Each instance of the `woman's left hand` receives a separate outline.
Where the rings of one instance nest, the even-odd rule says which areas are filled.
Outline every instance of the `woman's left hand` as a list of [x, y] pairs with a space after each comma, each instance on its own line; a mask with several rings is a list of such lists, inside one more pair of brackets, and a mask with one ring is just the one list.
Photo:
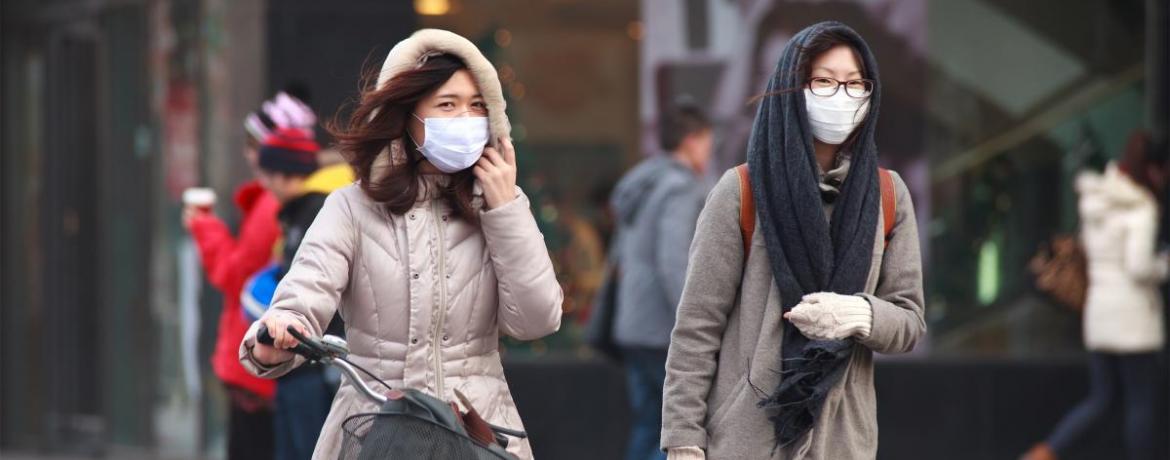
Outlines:
[[517, 170], [515, 152], [511, 140], [501, 138], [498, 143], [499, 149], [489, 146], [485, 147], [483, 155], [474, 167], [473, 171], [484, 191], [484, 197], [488, 208], [493, 209], [511, 202], [517, 197], [516, 186]]
[[783, 315], [807, 337], [814, 340], [839, 340], [855, 336], [864, 338], [869, 336], [872, 328], [873, 318], [872, 307], [864, 297], [853, 295], [843, 295], [830, 292], [821, 292], [804, 296], [801, 302]]

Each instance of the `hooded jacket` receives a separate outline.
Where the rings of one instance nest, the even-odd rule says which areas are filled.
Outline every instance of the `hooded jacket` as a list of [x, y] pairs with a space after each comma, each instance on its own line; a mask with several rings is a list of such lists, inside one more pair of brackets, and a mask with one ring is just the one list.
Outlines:
[[695, 223], [702, 208], [706, 189], [698, 177], [684, 165], [666, 156], [648, 158], [626, 174], [616, 187], [610, 203], [617, 217], [617, 246], [613, 254], [620, 269], [613, 335], [616, 344], [628, 348], [639, 347], [665, 350], [670, 342], [670, 334], [675, 322], [675, 311], [681, 296], [686, 274], [687, 253], [694, 235]]
[[[558, 330], [561, 318], [562, 291], [528, 201], [518, 188], [516, 200], [480, 213], [480, 226], [461, 220], [437, 192], [450, 176], [428, 175], [413, 208], [401, 215], [392, 214], [353, 184], [331, 194], [302, 241], [291, 268], [278, 287], [268, 314], [285, 311], [303, 323], [310, 334], [320, 335], [336, 311], [342, 316], [353, 362], [369, 370], [391, 386], [417, 389], [449, 401], [455, 401], [455, 389], [467, 396], [476, 410], [491, 424], [520, 430], [524, 429], [504, 376], [498, 349], [500, 332], [522, 340], [534, 340]], [[471, 71], [487, 103], [493, 139], [509, 135], [499, 84], [491, 65], [467, 39], [441, 30], [421, 30], [394, 47], [383, 66], [382, 85], [394, 74], [417, 65], [428, 53], [441, 52], [461, 57]], [[353, 414], [376, 412], [378, 407], [346, 380], [339, 389], [313, 455], [317, 459], [336, 459], [343, 437], [342, 423]], [[303, 363], [302, 357], [273, 367], [262, 366], [251, 355], [258, 323], [250, 329], [238, 352], [247, 369], [263, 377], [276, 378]], [[527, 440], [512, 439], [507, 450], [523, 459], [533, 457]], [[388, 163], [402, 145], [399, 139], [381, 161]], [[483, 204], [482, 190], [477, 186], [475, 204]]]
[[306, 192], [318, 192], [327, 194], [355, 182], [356, 178], [352, 167], [346, 163], [339, 163], [322, 167], [315, 172], [306, 179], [304, 186]]
[[1158, 287], [1166, 278], [1169, 266], [1166, 257], [1155, 255], [1158, 209], [1154, 196], [1125, 175], [1115, 164], [1110, 164], [1103, 174], [1085, 172], [1077, 178], [1082, 234], [1088, 265], [1089, 282], [1084, 315], [1084, 337], [1087, 349], [1095, 351], [1118, 353], [1154, 352], [1161, 349], [1164, 343], [1163, 306]]

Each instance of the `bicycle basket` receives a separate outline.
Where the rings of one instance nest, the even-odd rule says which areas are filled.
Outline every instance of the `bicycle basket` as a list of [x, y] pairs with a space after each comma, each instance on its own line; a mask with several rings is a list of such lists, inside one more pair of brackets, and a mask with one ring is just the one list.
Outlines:
[[343, 438], [339, 458], [345, 460], [420, 459], [450, 460], [506, 460], [514, 458], [497, 445], [488, 446], [480, 443], [467, 436], [463, 428], [455, 422], [453, 411], [439, 400], [421, 393], [408, 390], [409, 396], [398, 400], [388, 401], [378, 413], [355, 414], [342, 423]]

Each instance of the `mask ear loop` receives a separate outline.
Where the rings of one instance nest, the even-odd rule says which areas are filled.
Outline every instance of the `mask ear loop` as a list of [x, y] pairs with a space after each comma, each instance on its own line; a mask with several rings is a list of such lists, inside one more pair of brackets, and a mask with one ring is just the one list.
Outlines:
[[[407, 136], [417, 148], [421, 151], [422, 146], [415, 140], [410, 132], [409, 128], [407, 128], [406, 131]], [[423, 123], [425, 130], [425, 121], [417, 116], [418, 115], [412, 112], [411, 115], [413, 117], [421, 123]]]

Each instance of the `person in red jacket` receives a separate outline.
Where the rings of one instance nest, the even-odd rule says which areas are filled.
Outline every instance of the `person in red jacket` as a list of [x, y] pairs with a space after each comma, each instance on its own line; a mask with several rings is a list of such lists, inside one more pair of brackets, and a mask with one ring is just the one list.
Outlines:
[[[243, 215], [238, 236], [233, 236], [225, 223], [213, 213], [192, 206], [184, 210], [183, 221], [196, 243], [209, 281], [222, 293], [224, 300], [218, 327], [216, 347], [211, 360], [214, 372], [224, 384], [230, 397], [228, 437], [228, 459], [272, 458], [274, 450], [273, 417], [274, 381], [255, 377], [248, 373], [238, 361], [238, 346], [250, 324], [241, 312], [240, 295], [247, 278], [275, 261], [274, 248], [281, 232], [277, 217], [281, 203], [255, 179], [239, 186], [233, 199]], [[315, 124], [315, 117], [305, 104], [283, 92], [270, 101], [265, 102], [261, 109], [249, 115], [243, 124], [249, 134], [243, 154], [254, 176], [259, 178], [258, 153], [260, 141], [272, 131], [287, 125]]]

